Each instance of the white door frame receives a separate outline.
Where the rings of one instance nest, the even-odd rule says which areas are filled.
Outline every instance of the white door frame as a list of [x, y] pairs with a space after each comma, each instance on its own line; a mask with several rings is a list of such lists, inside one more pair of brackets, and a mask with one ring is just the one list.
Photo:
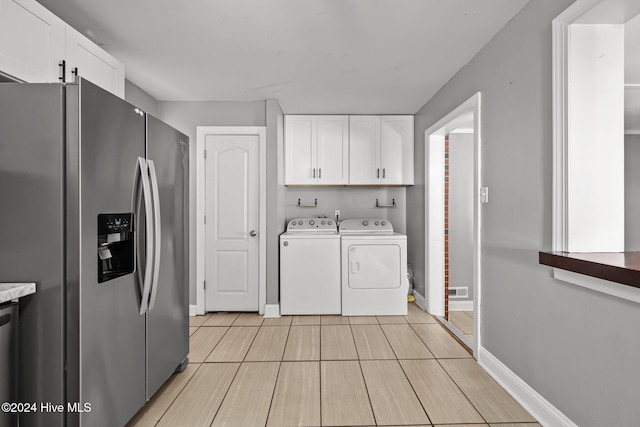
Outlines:
[[196, 149], [196, 198], [195, 202], [196, 216], [196, 314], [205, 314], [205, 291], [204, 287], [205, 273], [204, 263], [205, 255], [204, 221], [205, 203], [205, 139], [207, 135], [254, 135], [259, 137], [259, 227], [258, 232], [259, 244], [258, 287], [258, 303], [259, 313], [263, 315], [266, 302], [266, 176], [266, 128], [262, 126], [197, 126]]
[[474, 117], [474, 189], [476, 196], [473, 208], [474, 213], [473, 244], [474, 336], [472, 351], [477, 359], [481, 338], [480, 332], [481, 316], [481, 203], [480, 196], [481, 178], [481, 93], [478, 92], [425, 131], [425, 204], [425, 258], [426, 274], [425, 293], [427, 310], [431, 315], [444, 316], [444, 137], [451, 130], [455, 130], [455, 121], [464, 114], [473, 111]]

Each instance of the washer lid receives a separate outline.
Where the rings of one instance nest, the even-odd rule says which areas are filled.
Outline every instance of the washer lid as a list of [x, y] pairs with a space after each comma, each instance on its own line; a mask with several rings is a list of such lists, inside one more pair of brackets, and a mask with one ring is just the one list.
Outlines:
[[393, 234], [393, 227], [390, 221], [383, 219], [349, 219], [341, 221], [339, 228], [340, 234], [369, 234], [386, 235]]
[[287, 234], [337, 234], [337, 224], [333, 219], [323, 218], [300, 218], [289, 221], [287, 228]]

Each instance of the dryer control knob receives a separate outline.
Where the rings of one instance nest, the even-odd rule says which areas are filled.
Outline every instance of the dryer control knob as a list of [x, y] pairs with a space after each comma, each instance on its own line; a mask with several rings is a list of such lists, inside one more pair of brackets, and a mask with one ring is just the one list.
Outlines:
[[326, 223], [328, 223], [328, 225], [332, 225], [332, 221], [330, 220]]
[[386, 226], [386, 221], [382, 221], [381, 225], [384, 226]]
[[375, 223], [376, 226], [380, 225], [380, 223], [381, 222], [377, 221]]
[[365, 226], [368, 226], [369, 222], [366, 220], [364, 220], [362, 224]]
[[313, 226], [314, 224], [315, 226], [315, 220], [311, 220], [310, 219], [309, 224]]
[[321, 222], [321, 225], [325, 225], [326, 223], [323, 219]]

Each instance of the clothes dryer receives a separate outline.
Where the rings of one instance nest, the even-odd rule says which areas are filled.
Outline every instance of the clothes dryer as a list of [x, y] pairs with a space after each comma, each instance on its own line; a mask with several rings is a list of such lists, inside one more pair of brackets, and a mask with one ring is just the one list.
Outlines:
[[342, 315], [406, 315], [408, 283], [407, 274], [407, 236], [393, 231], [390, 221], [382, 219], [349, 219], [341, 222], [339, 228], [341, 239]]

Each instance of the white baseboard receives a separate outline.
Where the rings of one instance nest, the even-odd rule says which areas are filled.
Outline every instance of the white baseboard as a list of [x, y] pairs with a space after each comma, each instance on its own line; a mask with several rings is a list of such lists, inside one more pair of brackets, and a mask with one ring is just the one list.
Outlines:
[[197, 311], [197, 305], [193, 304], [194, 305], [189, 305], [189, 316], [196, 316], [198, 314]]
[[264, 318], [276, 318], [281, 317], [280, 313], [279, 304], [266, 304], [264, 307]]
[[484, 348], [480, 346], [478, 353], [478, 362], [496, 381], [544, 426], [578, 427], [578, 426], [513, 372], [497, 358]]
[[460, 301], [452, 300], [450, 297], [449, 301], [448, 306], [449, 311], [473, 311], [474, 307], [473, 306], [473, 301], [465, 300], [467, 301]]
[[425, 297], [420, 294], [416, 291], [414, 289], [413, 294], [414, 298], [415, 296], [415, 302], [422, 310], [427, 311], [427, 309]]

